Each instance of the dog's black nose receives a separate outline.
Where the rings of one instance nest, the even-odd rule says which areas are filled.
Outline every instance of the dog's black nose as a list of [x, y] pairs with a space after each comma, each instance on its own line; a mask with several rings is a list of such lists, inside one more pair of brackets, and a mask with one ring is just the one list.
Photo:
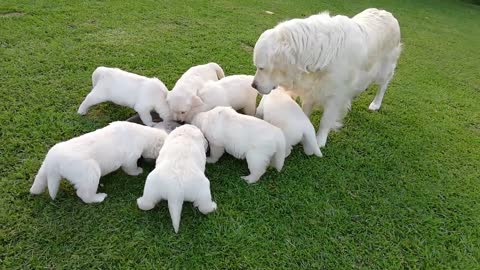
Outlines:
[[253, 88], [257, 89], [257, 84], [254, 80], [251, 85]]

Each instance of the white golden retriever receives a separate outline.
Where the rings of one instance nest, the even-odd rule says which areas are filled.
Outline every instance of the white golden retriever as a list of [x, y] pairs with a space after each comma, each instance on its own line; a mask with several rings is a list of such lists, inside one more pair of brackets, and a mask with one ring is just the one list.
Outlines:
[[162, 199], [168, 201], [168, 206], [174, 230], [177, 233], [179, 229], [182, 207], [184, 201], [192, 202], [203, 214], [207, 214], [216, 210], [217, 206], [212, 200], [210, 189], [210, 183], [204, 174], [206, 159], [206, 151], [208, 144], [200, 130], [196, 127], [191, 125], [184, 125], [177, 128], [169, 134], [161, 150], [154, 169], [148, 176], [145, 184], [143, 196], [137, 199], [138, 207], [143, 210], [150, 210]]
[[303, 147], [305, 154], [310, 155], [314, 154], [319, 157], [323, 157], [316, 140], [314, 128], [307, 116], [304, 113], [300, 107], [283, 88], [279, 87], [271, 92], [270, 94], [263, 96], [257, 110], [256, 116], [263, 119], [268, 122], [281, 129], [284, 134], [286, 142], [286, 157], [291, 153], [292, 146], [302, 142]]
[[229, 106], [236, 110], [243, 110], [244, 113], [251, 116], [255, 115], [256, 107], [256, 100], [258, 93], [251, 85], [253, 81], [254, 76], [246, 75], [231, 75], [223, 78], [217, 81], [207, 81], [197, 94], [201, 101], [201, 105], [192, 108], [185, 119], [186, 122], [191, 122], [193, 118], [196, 114], [210, 110], [218, 106]]
[[217, 63], [209, 63], [208, 64], [200, 65], [192, 67], [185, 72], [176, 83], [172, 90], [168, 93], [167, 100], [170, 110], [172, 114], [173, 120], [184, 122], [186, 119], [187, 115], [193, 107], [201, 106], [202, 102], [197, 98], [197, 93], [207, 81], [211, 80], [216, 81], [224, 77], [225, 77], [223, 70]]
[[62, 178], [66, 179], [74, 185], [78, 196], [86, 203], [98, 203], [104, 200], [107, 194], [97, 192], [100, 177], [112, 172], [121, 167], [127, 175], [138, 175], [142, 173], [142, 168], [137, 167], [137, 160], [142, 156], [146, 158], [156, 158], [167, 136], [165, 131], [128, 122], [114, 122], [103, 128], [57, 144], [50, 149], [38, 172], [30, 190], [30, 194], [41, 194], [47, 186], [51, 198], [55, 199]]
[[164, 84], [158, 78], [150, 78], [124, 71], [117, 68], [99, 67], [92, 73], [92, 80], [93, 88], [79, 107], [78, 113], [82, 115], [86, 114], [89, 108], [94, 105], [104, 102], [110, 101], [116, 104], [129, 107], [133, 109], [139, 114], [140, 118], [145, 125], [150, 126], [154, 125], [150, 112], [155, 110], [163, 120], [170, 118], [170, 113], [166, 101], [168, 90]]
[[266, 30], [259, 38], [254, 49], [254, 63], [257, 69], [253, 85], [261, 94], [267, 94], [278, 85], [282, 86], [300, 95], [304, 112], [309, 116], [314, 106], [318, 105], [322, 106], [324, 110], [317, 135], [317, 142], [320, 147], [325, 146], [330, 130], [341, 127], [343, 118], [350, 107], [352, 99], [366, 89], [371, 83], [379, 84], [379, 89], [375, 98], [370, 105], [370, 110], [379, 110], [387, 87], [393, 75], [401, 51], [400, 34], [399, 24], [392, 14], [386, 11], [371, 8], [364, 11], [351, 18], [339, 15], [331, 17], [327, 12], [311, 16], [305, 19], [295, 19], [280, 23], [272, 29]]
[[267, 122], [252, 116], [243, 115], [238, 113], [230, 107], [217, 107], [209, 111], [200, 113], [195, 116], [192, 123], [200, 128], [209, 142], [210, 150], [210, 157], [207, 158], [207, 162], [214, 163], [223, 155], [224, 151], [239, 159], [246, 159], [248, 164], [250, 175], [241, 177], [248, 183], [256, 183], [265, 172], [270, 163], [278, 172], [282, 169], [285, 157], [285, 139], [281, 130]]

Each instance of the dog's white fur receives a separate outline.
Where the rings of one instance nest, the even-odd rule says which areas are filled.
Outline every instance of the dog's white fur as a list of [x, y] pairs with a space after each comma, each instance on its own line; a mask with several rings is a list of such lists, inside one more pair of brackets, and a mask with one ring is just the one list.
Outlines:
[[309, 115], [315, 105], [323, 106], [324, 110], [317, 135], [317, 142], [320, 147], [325, 146], [329, 130], [341, 127], [343, 118], [347, 112], [354, 97], [364, 91], [370, 84], [375, 83], [379, 85], [379, 89], [375, 98], [369, 108], [374, 111], [379, 109], [387, 87], [393, 75], [401, 51], [400, 34], [400, 28], [397, 20], [389, 12], [372, 8], [364, 11], [351, 18], [339, 15], [333, 17], [326, 13], [322, 13], [303, 19], [294, 19], [279, 24], [275, 27], [264, 32], [259, 38], [254, 49], [254, 63], [257, 68], [253, 85], [261, 94], [267, 94], [278, 85], [295, 92], [301, 96], [303, 102], [302, 107], [305, 113]]
[[79, 107], [78, 114], [85, 115], [90, 107], [100, 103], [109, 101], [119, 105], [130, 107], [138, 113], [143, 123], [148, 126], [154, 126], [150, 112], [155, 110], [164, 121], [170, 119], [170, 112], [166, 101], [168, 90], [164, 83], [156, 78], [150, 78], [124, 71], [117, 68], [99, 67], [92, 73], [92, 80], [93, 88]]
[[310, 155], [314, 154], [322, 158], [322, 154], [316, 140], [315, 134], [315, 130], [308, 117], [304, 113], [300, 107], [283, 88], [279, 87], [268, 94], [263, 96], [257, 109], [256, 116], [263, 119], [268, 122], [281, 129], [284, 134], [286, 142], [286, 157], [291, 153], [292, 146], [302, 142], [303, 147], [305, 154]]
[[179, 229], [182, 207], [184, 201], [192, 202], [204, 215], [216, 210], [217, 206], [212, 200], [210, 189], [210, 183], [204, 174], [205, 169], [207, 142], [200, 130], [196, 127], [191, 125], [184, 125], [177, 128], [169, 134], [161, 150], [157, 160], [155, 169], [149, 174], [146, 180], [143, 196], [137, 199], [138, 207], [143, 210], [150, 210], [162, 199], [168, 201], [168, 206], [174, 230], [177, 233]]
[[260, 177], [264, 174], [269, 164], [270, 164], [279, 171], [282, 169], [285, 157], [285, 139], [281, 130], [267, 122], [252, 116], [244, 115], [238, 113], [230, 107], [217, 107], [209, 111], [197, 114], [193, 120], [193, 124], [199, 127], [209, 142], [210, 150], [210, 157], [207, 158], [207, 162], [214, 163], [223, 155], [224, 151], [239, 159], [246, 159], [248, 164], [250, 175], [241, 177], [248, 183], [253, 183], [258, 181]]
[[112, 172], [121, 167], [127, 175], [140, 175], [143, 170], [137, 166], [137, 160], [142, 156], [146, 158], [156, 158], [167, 136], [165, 131], [128, 122], [114, 122], [103, 128], [57, 144], [50, 149], [38, 172], [30, 190], [30, 194], [41, 194], [47, 186], [51, 198], [55, 199], [62, 178], [66, 179], [74, 185], [78, 196], [86, 203], [98, 203], [104, 200], [107, 194], [97, 192], [100, 177]]
[[246, 75], [231, 75], [223, 78], [217, 81], [207, 81], [197, 94], [201, 101], [201, 105], [192, 108], [185, 120], [187, 122], [191, 122], [193, 118], [196, 114], [210, 110], [218, 106], [229, 106], [236, 110], [243, 110], [244, 113], [251, 116], [255, 115], [256, 107], [256, 100], [258, 93], [251, 85], [253, 81], [254, 76]]
[[217, 63], [207, 63], [209, 64], [199, 65], [192, 67], [185, 72], [176, 83], [172, 90], [168, 93], [167, 100], [170, 110], [172, 114], [173, 120], [184, 122], [188, 114], [193, 107], [199, 106], [202, 104], [197, 95], [198, 92], [208, 80], [216, 81], [225, 77], [223, 69]]

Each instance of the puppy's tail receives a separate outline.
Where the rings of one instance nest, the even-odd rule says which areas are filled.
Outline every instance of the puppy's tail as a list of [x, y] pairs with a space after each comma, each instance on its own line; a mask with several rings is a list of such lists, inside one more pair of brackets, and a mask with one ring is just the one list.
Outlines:
[[225, 75], [223, 69], [216, 63], [212, 63], [214, 62], [208, 64], [213, 67], [217, 75], [218, 80], [219, 80], [225, 77]]
[[310, 155], [314, 154], [315, 155], [319, 157], [323, 156], [318, 145], [315, 134], [315, 131], [312, 125], [309, 128], [304, 131], [302, 141], [303, 147], [305, 154]]
[[279, 128], [278, 130], [278, 134], [276, 137], [276, 151], [273, 158], [273, 167], [275, 168], [280, 172], [283, 167], [286, 154], [286, 143], [285, 138], [283, 133]]
[[175, 233], [178, 233], [180, 224], [182, 208], [183, 204], [183, 194], [178, 193], [176, 194], [172, 194], [168, 199], [168, 207]]
[[42, 193], [45, 189], [47, 185], [47, 178], [45, 166], [45, 161], [40, 168], [30, 189], [30, 193], [33, 195], [37, 195]]
[[92, 88], [94, 88], [103, 76], [104, 72], [107, 68], [100, 66], [99, 68], [98, 66], [92, 74]]

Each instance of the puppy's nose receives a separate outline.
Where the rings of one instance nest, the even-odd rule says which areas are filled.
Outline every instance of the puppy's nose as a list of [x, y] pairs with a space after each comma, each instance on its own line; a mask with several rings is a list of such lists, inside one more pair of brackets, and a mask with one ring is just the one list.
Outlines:
[[251, 85], [252, 87], [258, 90], [257, 88], [258, 86], [256, 82], [257, 81], [253, 81]]

